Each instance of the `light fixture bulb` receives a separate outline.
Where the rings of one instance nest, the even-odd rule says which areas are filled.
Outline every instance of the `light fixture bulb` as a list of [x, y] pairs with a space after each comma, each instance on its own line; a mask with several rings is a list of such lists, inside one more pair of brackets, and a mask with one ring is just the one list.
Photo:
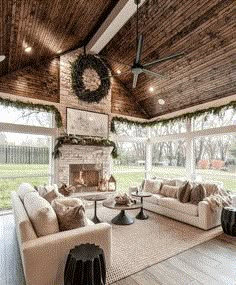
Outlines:
[[25, 52], [30, 53], [32, 51], [32, 47], [29, 46], [25, 48]]
[[163, 99], [158, 99], [158, 103], [161, 105], [164, 105], [165, 104], [165, 100]]
[[6, 57], [5, 55], [0, 55], [0, 62], [4, 61]]
[[63, 51], [61, 49], [57, 51], [57, 54], [59, 54]]
[[153, 92], [154, 90], [153, 86], [152, 88], [151, 86], [149, 89], [150, 92]]
[[119, 70], [117, 70], [117, 74], [121, 74], [121, 71]]

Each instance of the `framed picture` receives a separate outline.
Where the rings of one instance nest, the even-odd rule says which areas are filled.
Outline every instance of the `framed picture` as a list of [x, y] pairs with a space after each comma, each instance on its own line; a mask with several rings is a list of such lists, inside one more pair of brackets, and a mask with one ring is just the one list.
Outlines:
[[108, 138], [108, 127], [109, 129], [108, 115], [94, 112], [83, 111], [81, 110], [71, 108], [67, 108], [67, 134], [83, 136]]

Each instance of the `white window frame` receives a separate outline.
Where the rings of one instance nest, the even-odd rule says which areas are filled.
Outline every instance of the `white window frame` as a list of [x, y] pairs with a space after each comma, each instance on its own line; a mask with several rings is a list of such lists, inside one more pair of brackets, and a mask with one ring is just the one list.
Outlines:
[[[19, 133], [23, 134], [42, 135], [51, 137], [52, 142], [51, 142], [49, 150], [49, 155], [53, 151], [55, 138], [56, 138], [58, 130], [55, 126], [55, 116], [56, 115], [52, 114], [52, 127], [47, 127], [35, 126], [18, 124], [8, 123], [0, 123], [0, 132]], [[55, 180], [55, 164], [51, 154], [49, 156], [49, 172], [47, 176], [48, 176], [49, 180], [49, 184], [52, 184]], [[38, 175], [32, 174], [33, 175], [15, 176], [4, 176], [0, 178], [3, 179], [7, 179], [12, 178], [10, 179], [22, 178], [41, 177], [45, 177], [45, 175], [39, 174]]]
[[[174, 141], [182, 139], [186, 141], [186, 178], [193, 181], [196, 176], [195, 160], [194, 147], [194, 140], [200, 137], [208, 136], [216, 136], [223, 135], [236, 134], [236, 125], [231, 125], [194, 131], [192, 127], [192, 120], [187, 118], [185, 122], [186, 124], [186, 132], [181, 133], [177, 134], [173, 134], [165, 135], [157, 137], [151, 137], [151, 128], [152, 127], [148, 128], [148, 133], [147, 137], [141, 137], [121, 136], [113, 134], [111, 137], [114, 141], [119, 142], [138, 142], [136, 141], [142, 142], [146, 144], [146, 151], [145, 168], [144, 172], [145, 174], [145, 178], [149, 177], [152, 173], [152, 144], [157, 143], [168, 141]], [[129, 173], [138, 172], [131, 169], [131, 170], [118, 171], [114, 171], [114, 173], [121, 173], [119, 172]], [[143, 171], [139, 171], [143, 173]]]

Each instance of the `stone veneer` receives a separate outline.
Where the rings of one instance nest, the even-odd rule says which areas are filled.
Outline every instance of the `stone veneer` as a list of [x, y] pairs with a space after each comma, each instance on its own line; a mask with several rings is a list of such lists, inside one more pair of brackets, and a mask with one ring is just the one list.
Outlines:
[[101, 179], [105, 178], [109, 178], [112, 172], [111, 173], [112, 162], [111, 157], [112, 147], [94, 146], [69, 145], [68, 145], [63, 145], [60, 150], [62, 154], [58, 162], [58, 179], [57, 183], [60, 185], [62, 183], [69, 184], [69, 176], [70, 178], [69, 168], [70, 164], [95, 164], [101, 171]]

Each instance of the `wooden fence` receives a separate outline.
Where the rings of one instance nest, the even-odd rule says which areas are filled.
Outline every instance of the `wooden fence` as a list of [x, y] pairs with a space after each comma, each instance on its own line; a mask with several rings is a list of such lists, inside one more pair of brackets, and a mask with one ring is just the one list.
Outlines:
[[48, 164], [49, 162], [49, 148], [45, 147], [39, 147], [21, 146], [1, 145], [0, 146], [0, 164]]

